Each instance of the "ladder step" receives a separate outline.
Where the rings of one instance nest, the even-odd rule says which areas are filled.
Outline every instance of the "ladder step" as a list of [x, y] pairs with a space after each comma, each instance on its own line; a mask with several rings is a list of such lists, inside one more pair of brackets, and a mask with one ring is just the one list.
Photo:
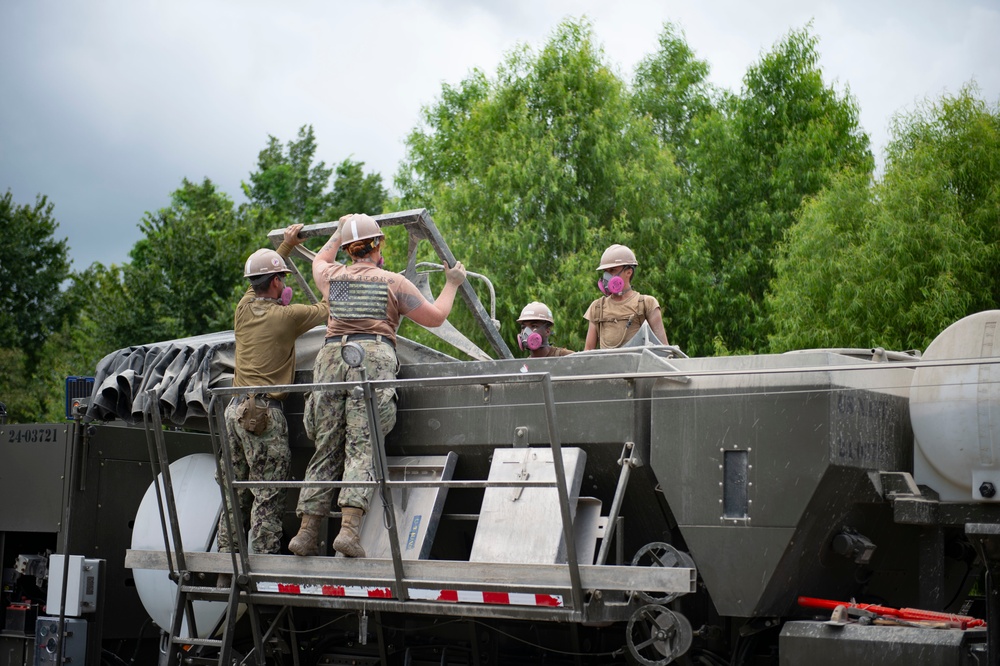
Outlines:
[[204, 657], [188, 655], [184, 655], [181, 662], [186, 666], [193, 666], [197, 665], [210, 666], [218, 666], [219, 662], [218, 657]]
[[181, 586], [181, 593], [187, 598], [193, 600], [223, 600], [228, 598], [230, 594], [231, 588], [218, 588], [214, 586], [209, 587], [189, 586]]
[[184, 645], [190, 645], [210, 647], [222, 647], [223, 643], [222, 639], [208, 639], [185, 637], [172, 637], [171, 642], [175, 644]]

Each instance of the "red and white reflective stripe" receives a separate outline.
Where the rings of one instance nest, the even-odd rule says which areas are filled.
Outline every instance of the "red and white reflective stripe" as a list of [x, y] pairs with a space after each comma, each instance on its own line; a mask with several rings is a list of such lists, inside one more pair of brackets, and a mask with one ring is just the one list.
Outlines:
[[416, 589], [411, 588], [409, 592], [412, 599], [460, 603], [476, 603], [506, 605], [560, 607], [564, 606], [562, 596], [556, 595], [475, 591], [461, 590], [438, 590]]
[[296, 594], [341, 597], [382, 598], [394, 598], [391, 588], [383, 587], [340, 586], [336, 585], [307, 585], [273, 582], [257, 582], [258, 591], [286, 594]]
[[[409, 588], [409, 597], [415, 600], [457, 603], [470, 603], [527, 606], [563, 607], [563, 597], [558, 595], [457, 590], [434, 590]], [[391, 588], [385, 587], [344, 586], [332, 585], [307, 585], [273, 582], [258, 582], [257, 587], [260, 592], [358, 598], [394, 598]]]

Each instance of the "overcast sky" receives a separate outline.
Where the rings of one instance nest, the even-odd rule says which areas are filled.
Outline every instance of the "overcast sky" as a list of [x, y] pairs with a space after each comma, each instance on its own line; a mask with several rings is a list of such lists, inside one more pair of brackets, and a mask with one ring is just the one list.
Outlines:
[[314, 125], [320, 159], [332, 166], [349, 156], [381, 174], [388, 186], [404, 153], [404, 138], [418, 121], [420, 107], [434, 102], [443, 83], [457, 84], [475, 67], [492, 75], [505, 54], [521, 42], [540, 49], [562, 18], [588, 16], [609, 60], [629, 81], [638, 60], [656, 50], [658, 34], [665, 20], [680, 25], [697, 56], [710, 64], [712, 83], [738, 93], [747, 68], [791, 30], [813, 21], [826, 80], [855, 95], [879, 162], [892, 115], [976, 81], [985, 100], [994, 105], [1000, 100], [1000, 0], [849, 0], [740, 0], [692, 2], [688, 0], [430, 0], [302, 1], [156, 0], [110, 1], [0, 0], [0, 194], [10, 188], [17, 203], [32, 203], [40, 192], [54, 202], [59, 236], [68, 238], [75, 271], [96, 262], [121, 264], [140, 235], [137, 225], [145, 212], [163, 208], [184, 177], [197, 181], [207, 176], [236, 201], [269, 134], [288, 142], [303, 124]]

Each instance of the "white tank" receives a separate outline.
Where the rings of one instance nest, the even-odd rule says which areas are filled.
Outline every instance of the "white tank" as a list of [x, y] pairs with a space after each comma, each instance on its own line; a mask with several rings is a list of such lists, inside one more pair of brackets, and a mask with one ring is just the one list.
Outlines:
[[913, 376], [910, 397], [910, 414], [915, 438], [914, 480], [938, 492], [942, 501], [1000, 501], [1000, 363], [1000, 311], [992, 310], [971, 315], [951, 325], [932, 342], [922, 357], [924, 361], [988, 359], [992, 362], [930, 367], [917, 366]]
[[[217, 551], [215, 535], [222, 504], [220, 489], [214, 477], [216, 468], [214, 458], [209, 454], [193, 454], [169, 464], [184, 551]], [[176, 583], [170, 580], [168, 571], [135, 569], [133, 573], [137, 591], [144, 607], [154, 622], [163, 630], [170, 632], [173, 609], [177, 593]], [[131, 548], [135, 550], [164, 550], [164, 539], [154, 484], [150, 484], [139, 506], [135, 519]], [[207, 638], [215, 629], [226, 610], [226, 602], [196, 601], [194, 605], [196, 626], [199, 638]], [[186, 618], [180, 636], [190, 637]], [[156, 479], [163, 493], [162, 474]]]

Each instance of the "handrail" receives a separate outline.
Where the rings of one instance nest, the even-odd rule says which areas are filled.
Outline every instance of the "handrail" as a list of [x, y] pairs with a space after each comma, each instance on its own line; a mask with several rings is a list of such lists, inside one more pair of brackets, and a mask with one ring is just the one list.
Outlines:
[[[542, 482], [522, 480], [505, 482], [475, 481], [476, 487], [555, 487], [559, 496], [559, 502], [570, 582], [570, 594], [573, 609], [583, 612], [584, 606], [573, 519], [569, 505], [569, 494], [555, 407], [555, 401], [551, 374], [535, 372], [441, 378], [419, 381], [422, 387], [464, 385], [537, 383], [541, 385], [550, 446], [556, 478], [555, 482]], [[384, 492], [394, 487], [471, 487], [462, 481], [394, 481], [389, 479], [385, 462], [384, 442], [377, 416], [375, 387], [395, 383], [391, 380], [371, 380], [363, 373], [361, 382], [355, 381], [289, 385], [285, 388], [271, 387], [221, 387], [210, 390], [214, 397], [249, 393], [323, 391], [350, 389], [361, 385], [364, 391], [369, 428], [373, 441], [373, 459], [377, 478], [371, 482], [324, 481], [320, 482], [298, 481], [270, 482], [233, 480], [231, 465], [226, 465], [227, 483], [231, 488], [252, 487], [377, 487], [382, 488], [387, 506], [391, 511], [391, 492]], [[390, 527], [390, 544], [397, 591], [401, 600], [406, 601], [407, 587], [394, 521]], [[216, 408], [225, 401], [215, 402]], [[401, 380], [409, 384], [414, 380]]]

